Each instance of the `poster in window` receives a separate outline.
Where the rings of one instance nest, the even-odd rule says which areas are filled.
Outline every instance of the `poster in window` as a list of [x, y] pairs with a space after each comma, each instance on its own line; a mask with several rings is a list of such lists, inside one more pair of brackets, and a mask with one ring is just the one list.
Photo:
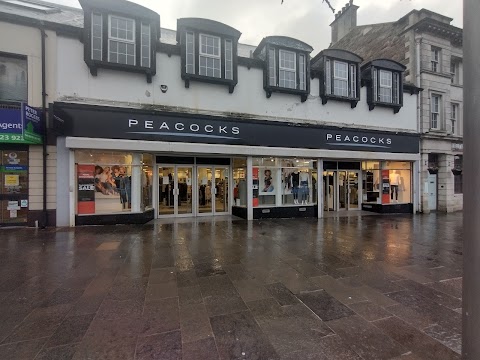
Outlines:
[[78, 214], [95, 214], [95, 165], [78, 165], [77, 168], [78, 190], [78, 198], [77, 205], [78, 209]]
[[259, 195], [274, 195], [276, 186], [275, 187], [276, 173], [275, 169], [265, 168], [266, 169], [262, 169], [261, 174], [260, 189], [259, 193], [261, 194]]

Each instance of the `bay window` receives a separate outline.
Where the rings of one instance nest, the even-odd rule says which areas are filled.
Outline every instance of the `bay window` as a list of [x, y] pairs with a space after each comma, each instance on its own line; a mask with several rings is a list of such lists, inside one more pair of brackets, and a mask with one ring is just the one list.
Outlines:
[[84, 59], [92, 75], [96, 76], [99, 68], [104, 68], [129, 72], [144, 73], [149, 84], [152, 80], [152, 76], [156, 74], [156, 50], [157, 42], [160, 32], [160, 23], [158, 14], [149, 9], [134, 3], [126, 2], [113, 2], [109, 4], [108, 9], [104, 7], [98, 2], [91, 0], [84, 0], [80, 3], [84, 11]]
[[403, 73], [406, 68], [404, 65], [392, 60], [382, 59], [374, 60], [362, 66], [362, 80], [365, 84], [369, 85], [367, 89], [367, 102], [369, 106], [369, 110], [373, 110], [377, 106], [393, 108], [394, 113], [398, 113], [403, 105], [403, 93], [404, 89], [403, 82]]
[[300, 95], [302, 102], [306, 101], [310, 91], [310, 60], [309, 55], [313, 48], [306, 44], [298, 40], [281, 36], [271, 36], [263, 39], [256, 49], [253, 54], [254, 58], [261, 60], [264, 64], [264, 88], [266, 92], [266, 97], [270, 98], [273, 92], [276, 92]]
[[186, 18], [184, 19], [179, 19], [177, 25], [177, 40], [181, 47], [182, 78], [185, 82], [185, 87], [189, 89], [190, 81], [200, 81], [212, 83], [224, 84], [229, 87], [229, 92], [232, 93], [237, 83], [237, 46], [240, 33], [236, 30], [226, 25], [211, 20], [192, 18]]
[[364, 60], [355, 54], [345, 50], [335, 49], [327, 49], [319, 53], [312, 61], [312, 65], [313, 73], [320, 78], [320, 96], [324, 106], [330, 99], [333, 100], [350, 102], [352, 108], [356, 107], [359, 100], [359, 89], [360, 85], [359, 72], [359, 64]]

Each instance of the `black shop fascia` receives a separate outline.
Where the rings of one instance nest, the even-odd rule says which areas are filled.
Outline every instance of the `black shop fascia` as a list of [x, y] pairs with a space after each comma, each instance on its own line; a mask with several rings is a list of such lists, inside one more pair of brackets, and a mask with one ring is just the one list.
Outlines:
[[305, 149], [363, 151], [373, 152], [419, 154], [419, 138], [418, 134], [332, 127], [327, 126], [247, 119], [154, 111], [141, 109], [131, 109], [63, 103], [54, 103], [53, 120], [60, 135], [75, 137], [116, 139], [148, 141], [196, 143]]

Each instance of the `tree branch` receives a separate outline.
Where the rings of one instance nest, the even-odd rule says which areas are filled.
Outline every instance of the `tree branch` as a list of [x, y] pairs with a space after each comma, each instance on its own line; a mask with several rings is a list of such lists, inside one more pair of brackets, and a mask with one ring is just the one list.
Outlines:
[[[329, 7], [332, 11], [334, 14], [335, 12], [335, 10], [332, 6], [330, 2], [330, 0], [322, 0], [322, 2], [326, 2]], [[282, 5], [284, 1], [284, 0], [282, 0], [281, 3]]]

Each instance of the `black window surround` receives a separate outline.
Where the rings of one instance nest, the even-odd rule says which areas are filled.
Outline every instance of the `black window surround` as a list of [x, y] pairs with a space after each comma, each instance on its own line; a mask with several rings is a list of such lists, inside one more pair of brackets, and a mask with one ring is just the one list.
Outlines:
[[[261, 59], [264, 63], [264, 88], [266, 93], [266, 97], [270, 98], [273, 92], [292, 94], [301, 96], [301, 102], [305, 102], [310, 92], [310, 53], [314, 50], [311, 46], [299, 40], [288, 37], [280, 36], [271, 36], [263, 38], [253, 54], [254, 58]], [[295, 67], [282, 69], [282, 71], [287, 71], [295, 74], [293, 79], [295, 88], [281, 86], [281, 60], [280, 54], [285, 54], [283, 62], [294, 63]], [[292, 83], [292, 78], [287, 79], [285, 74], [284, 83], [288, 82]], [[286, 57], [292, 54], [295, 54], [292, 61]], [[274, 76], [270, 76], [272, 72]]]
[[[367, 85], [367, 102], [371, 112], [376, 106], [392, 108], [395, 114], [398, 113], [403, 105], [403, 75], [406, 69], [404, 65], [395, 61], [387, 59], [377, 59], [369, 62], [361, 67], [362, 79], [362, 86]], [[382, 74], [385, 82], [382, 85]]]
[[[351, 108], [355, 108], [360, 99], [361, 78], [360, 65], [363, 61], [361, 57], [349, 51], [340, 49], [326, 49], [317, 54], [312, 60], [312, 78], [319, 76], [320, 92], [320, 97], [324, 106], [330, 100], [349, 102], [351, 104]], [[335, 85], [336, 76], [335, 73], [335, 63], [337, 62], [346, 65], [346, 77], [340, 80], [346, 83], [346, 95], [336, 94]]]
[[[152, 82], [152, 78], [156, 73], [156, 51], [158, 40], [160, 36], [160, 17], [156, 12], [134, 3], [124, 0], [78, 0], [84, 11], [84, 28], [83, 32], [84, 54], [84, 59], [92, 75], [96, 77], [98, 68], [102, 68], [139, 73], [145, 73], [148, 84]], [[110, 40], [114, 41], [110, 36], [110, 20], [112, 16], [120, 18], [128, 21], [133, 20], [134, 24], [133, 33], [134, 35], [132, 39], [118, 42], [127, 43], [134, 46], [134, 61], [127, 64], [111, 61], [109, 52]], [[96, 16], [96, 29], [101, 31], [101, 37], [96, 37], [96, 44], [98, 50], [94, 50], [94, 40], [92, 16]], [[149, 27], [149, 39], [142, 37], [142, 32], [146, 35]], [[98, 41], [100, 41], [100, 49], [98, 49]], [[147, 50], [148, 55], [144, 54]], [[132, 49], [131, 45], [128, 49]], [[122, 52], [118, 50], [119, 54]]]
[[[181, 50], [181, 76], [185, 83], [186, 88], [190, 88], [190, 81], [197, 81], [223, 85], [228, 87], [229, 93], [233, 93], [234, 89], [238, 82], [238, 59], [237, 52], [238, 40], [241, 36], [241, 32], [225, 24], [213, 20], [198, 18], [183, 18], [177, 20], [177, 41]], [[212, 41], [206, 53], [201, 52], [200, 41], [208, 39]], [[203, 67], [200, 66], [200, 60], [206, 61]], [[211, 61], [210, 66], [207, 66], [207, 60]], [[187, 54], [188, 56], [188, 71], [187, 68]], [[212, 49], [212, 54], [207, 53]]]

